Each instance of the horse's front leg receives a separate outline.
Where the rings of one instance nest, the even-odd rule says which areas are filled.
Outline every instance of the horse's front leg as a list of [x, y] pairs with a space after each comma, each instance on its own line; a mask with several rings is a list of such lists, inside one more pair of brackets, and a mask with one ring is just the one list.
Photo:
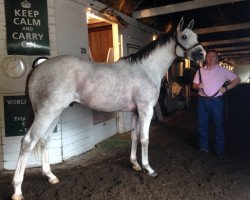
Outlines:
[[138, 114], [137, 113], [133, 113], [132, 116], [132, 125], [131, 138], [132, 142], [131, 149], [130, 161], [133, 165], [133, 169], [138, 170], [136, 171], [142, 170], [140, 166], [137, 161], [137, 154], [136, 156], [137, 148], [139, 132], [138, 118]]
[[153, 106], [140, 106], [139, 108], [138, 106], [139, 117], [140, 135], [141, 148], [142, 158], [142, 166], [146, 173], [149, 175], [154, 177], [157, 176], [157, 173], [150, 167], [148, 159], [148, 153], [149, 135], [149, 128], [150, 124], [153, 114]]

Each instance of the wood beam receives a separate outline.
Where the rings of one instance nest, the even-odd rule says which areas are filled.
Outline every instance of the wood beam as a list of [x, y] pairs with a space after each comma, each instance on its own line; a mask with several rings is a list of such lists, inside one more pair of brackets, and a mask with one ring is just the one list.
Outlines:
[[212, 48], [215, 50], [220, 52], [223, 51], [228, 51], [241, 50], [250, 49], [250, 45], [246, 45], [248, 46], [240, 46], [228, 47], [216, 48]]
[[239, 24], [234, 24], [222, 26], [218, 26], [205, 28], [199, 29], [195, 29], [194, 32], [198, 34], [205, 34], [219, 32], [224, 32], [233, 30], [248, 29], [250, 28], [250, 23], [243, 23]]
[[246, 54], [242, 54], [228, 55], [223, 55], [220, 57], [225, 58], [232, 58], [233, 59], [238, 58], [242, 58], [242, 59], [250, 56], [250, 53]]
[[233, 55], [238, 54], [236, 55], [250, 54], [250, 50], [242, 50], [244, 51], [239, 51], [225, 52], [221, 52], [220, 55], [222, 56], [229, 55]]
[[210, 46], [215, 45], [228, 44], [232, 44], [244, 42], [250, 42], [250, 37], [246, 37], [246, 38], [235, 39], [225, 40], [212, 41], [202, 42], [200, 43], [204, 46]]
[[241, 65], [250, 65], [250, 57], [245, 57], [247, 56], [241, 57], [235, 57], [231, 56], [233, 57], [229, 56], [223, 56], [220, 58], [224, 59], [228, 59], [230, 63], [231, 62], [234, 63], [237, 67]]
[[235, 58], [232, 60], [239, 62], [237, 61], [245, 62], [243, 61], [248, 62], [249, 62], [250, 65], [250, 58], [245, 58], [241, 57], [239, 58]]
[[190, 1], [181, 3], [172, 4], [149, 9], [142, 10], [133, 12], [132, 16], [136, 19], [150, 17], [167, 14], [173, 13], [190, 10], [207, 7], [212, 6], [214, 6], [224, 4], [240, 2], [246, 0], [192, 0], [194, 1]]

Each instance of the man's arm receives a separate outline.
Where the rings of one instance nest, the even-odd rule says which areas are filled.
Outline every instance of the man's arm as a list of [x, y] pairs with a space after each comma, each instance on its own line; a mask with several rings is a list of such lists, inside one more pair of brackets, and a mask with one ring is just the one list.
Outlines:
[[228, 90], [233, 88], [239, 84], [241, 80], [239, 77], [236, 78], [232, 81], [229, 83], [230, 84], [225, 87], [223, 87], [219, 90], [223, 93], [224, 93]]
[[230, 84], [226, 87], [227, 89], [228, 90], [233, 88], [240, 83], [241, 79], [239, 77], [235, 78], [231, 83], [230, 81]]

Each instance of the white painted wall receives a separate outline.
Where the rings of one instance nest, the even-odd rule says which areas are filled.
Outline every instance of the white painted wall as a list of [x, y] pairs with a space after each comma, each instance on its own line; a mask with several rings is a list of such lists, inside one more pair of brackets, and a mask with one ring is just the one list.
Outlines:
[[[4, 164], [3, 153], [3, 149], [2, 138], [0, 134], [0, 170], [4, 168]], [[0, 116], [0, 123], [1, 125], [1, 120], [2, 121]], [[0, 125], [0, 131], [2, 128]], [[0, 105], [1, 107], [1, 102]], [[1, 109], [0, 111], [1, 113]]]
[[[3, 142], [4, 162], [4, 168], [7, 169], [15, 169], [17, 163], [17, 159], [19, 154], [20, 147], [22, 136], [17, 136], [19, 137], [3, 137]], [[49, 153], [50, 157], [49, 156], [50, 163], [58, 163], [62, 161], [61, 150], [61, 136], [60, 132], [53, 134], [50, 143]], [[40, 165], [41, 161], [40, 156], [37, 156], [33, 154], [32, 153], [29, 157], [27, 166], [29, 167], [34, 166]]]
[[102, 123], [93, 126], [92, 132], [94, 139], [94, 145], [110, 137], [116, 133], [118, 132], [118, 127], [117, 120], [119, 119], [114, 118]]
[[0, 102], [0, 170], [4, 168], [4, 163], [3, 152], [3, 148], [2, 137], [3, 139], [2, 135], [3, 131], [2, 132], [3, 128], [3, 102], [1, 96], [0, 99], [1, 97]]
[[65, 160], [73, 156], [78, 155], [94, 147], [94, 138], [92, 133], [93, 125], [93, 111], [79, 104], [75, 103], [73, 107], [69, 107], [63, 111], [62, 116], [61, 114], [62, 124], [62, 134], [63, 156], [63, 160]]
[[61, 55], [68, 54], [66, 55], [84, 56], [81, 52], [81, 48], [85, 48], [88, 49], [88, 32], [86, 20], [86, 7], [77, 3], [71, 1], [61, 0], [55, 0], [55, 19], [56, 23], [55, 23], [57, 43], [57, 47], [58, 55]]

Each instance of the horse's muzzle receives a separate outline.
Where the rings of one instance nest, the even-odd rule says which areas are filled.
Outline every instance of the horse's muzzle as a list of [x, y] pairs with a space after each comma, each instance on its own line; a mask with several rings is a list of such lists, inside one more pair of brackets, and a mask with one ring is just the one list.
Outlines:
[[204, 61], [205, 59], [206, 53], [202, 46], [200, 45], [196, 47], [191, 51], [190, 59], [191, 57], [191, 60], [196, 61], [194, 62], [199, 61]]

